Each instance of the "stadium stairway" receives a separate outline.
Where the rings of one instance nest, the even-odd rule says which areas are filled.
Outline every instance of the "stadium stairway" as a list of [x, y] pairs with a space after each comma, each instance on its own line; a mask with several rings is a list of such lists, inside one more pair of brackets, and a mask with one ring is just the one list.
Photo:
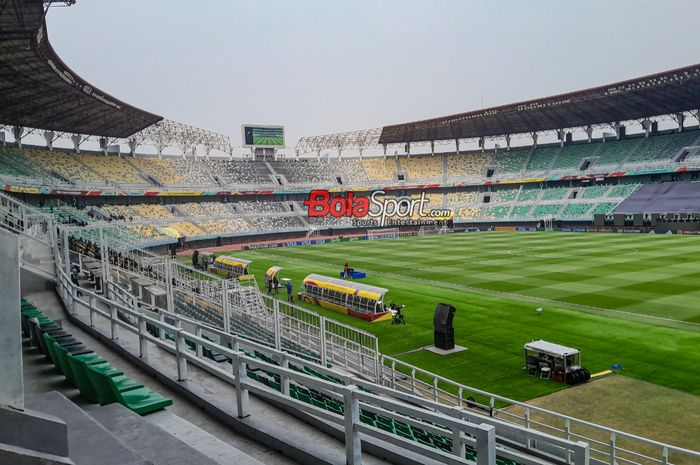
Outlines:
[[[199, 426], [203, 429], [264, 463], [285, 465], [294, 463], [340, 465], [345, 463], [344, 431], [341, 427], [314, 416], [251, 394], [249, 406], [250, 417], [238, 418], [231, 385], [204, 369], [189, 363], [187, 381], [176, 381], [173, 353], [148, 345], [148, 364], [138, 357], [138, 341], [135, 335], [126, 331], [120, 331], [118, 340], [109, 339], [109, 322], [97, 317], [93, 328], [87, 322], [87, 316], [79, 313], [78, 318], [66, 314], [55, 293], [50, 291], [41, 291], [23, 296], [55, 319], [63, 318], [63, 327], [69, 332], [97, 349], [107, 359], [116, 358], [115, 364], [131, 378], [140, 383], [151, 386], [175, 401], [166, 411], [148, 415], [145, 419], [162, 417], [170, 412]], [[436, 465], [440, 463], [362, 434], [363, 464], [376, 465], [391, 463]], [[54, 389], [60, 385], [72, 389], [71, 400], [78, 401], [77, 390], [66, 385], [63, 379], [58, 384], [53, 380]], [[46, 392], [46, 387], [42, 386], [41, 392]]]
[[250, 441], [209, 417], [182, 397], [154, 381], [152, 377], [135, 367], [66, 318], [54, 292], [29, 293], [25, 297], [76, 338], [93, 348], [105, 359], [139, 383], [157, 390], [176, 401], [166, 410], [161, 410], [142, 417], [117, 403], [101, 406], [89, 402], [53, 366], [37, 348], [31, 348], [28, 339], [23, 345], [23, 359], [26, 405], [29, 409], [51, 415], [65, 422], [68, 428], [70, 458], [75, 465], [122, 465], [187, 465], [192, 464], [215, 465], [241, 464], [260, 465], [264, 463], [279, 465], [292, 465], [296, 463], [255, 442]]

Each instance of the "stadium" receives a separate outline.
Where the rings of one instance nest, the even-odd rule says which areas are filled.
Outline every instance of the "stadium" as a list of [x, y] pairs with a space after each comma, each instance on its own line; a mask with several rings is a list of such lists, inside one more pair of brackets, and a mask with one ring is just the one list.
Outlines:
[[700, 270], [696, 258], [700, 245], [700, 63], [571, 91], [428, 119], [298, 138], [293, 146], [285, 125], [240, 121], [240, 145], [225, 134], [169, 119], [113, 97], [69, 68], [49, 41], [52, 14], [81, 8], [74, 0], [0, 0], [0, 233], [1, 265], [0, 360], [0, 464], [261, 464], [691, 465], [700, 463]]

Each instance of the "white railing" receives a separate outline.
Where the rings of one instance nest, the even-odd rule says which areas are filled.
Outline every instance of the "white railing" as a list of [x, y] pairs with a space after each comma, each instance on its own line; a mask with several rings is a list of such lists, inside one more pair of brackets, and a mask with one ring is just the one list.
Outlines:
[[[660, 464], [664, 465], [700, 463], [700, 453], [666, 444], [597, 424], [558, 413], [526, 403], [520, 402], [482, 390], [464, 385], [388, 356], [381, 356], [382, 384], [391, 388], [428, 398], [438, 403], [471, 411], [530, 429], [539, 431], [568, 440], [580, 440], [592, 445], [590, 450], [592, 463], [615, 465]], [[679, 458], [680, 462], [672, 461], [671, 457]]]
[[[424, 457], [452, 464], [470, 464], [465, 457], [468, 448], [475, 452], [477, 465], [494, 465], [497, 456], [516, 461], [523, 465], [546, 465], [553, 460], [576, 465], [591, 464], [589, 446], [584, 442], [564, 439], [516, 425], [454, 409], [447, 409], [442, 405], [334, 371], [305, 360], [244, 339], [238, 338], [177, 315], [167, 315], [175, 320], [174, 325], [153, 317], [135, 305], [125, 305], [72, 284], [64, 272], [59, 269], [58, 292], [70, 314], [97, 330], [96, 318], [103, 318], [108, 324], [107, 337], [114, 340], [120, 339], [120, 331], [127, 331], [138, 339], [138, 356], [147, 363], [150, 344], [173, 354], [172, 362], [179, 382], [189, 379], [188, 364], [193, 364], [230, 384], [235, 395], [237, 414], [241, 419], [250, 415], [249, 394], [276, 401], [298, 411], [313, 415], [343, 428], [345, 432], [346, 463], [359, 465], [362, 461], [361, 432]], [[362, 422], [359, 414], [369, 412], [442, 437], [452, 442], [450, 452], [427, 446]], [[308, 388], [342, 404], [342, 410], [326, 410], [296, 399], [292, 395], [292, 385]], [[259, 370], [279, 379], [279, 391], [249, 377], [248, 369]], [[204, 349], [224, 355], [231, 362], [217, 363], [204, 356]], [[340, 383], [305, 374], [297, 370], [304, 366]], [[246, 355], [244, 349], [261, 353], [276, 363], [271, 363]], [[157, 329], [160, 334], [172, 334], [174, 341], [152, 335], [147, 330], [147, 325]], [[516, 441], [527, 447], [519, 451], [514, 448]], [[195, 351], [187, 348], [187, 342], [195, 344]], [[184, 325], [190, 325], [194, 331], [186, 331]], [[213, 341], [204, 335], [218, 338], [219, 342]], [[232, 348], [224, 347], [223, 342], [229, 342]]]

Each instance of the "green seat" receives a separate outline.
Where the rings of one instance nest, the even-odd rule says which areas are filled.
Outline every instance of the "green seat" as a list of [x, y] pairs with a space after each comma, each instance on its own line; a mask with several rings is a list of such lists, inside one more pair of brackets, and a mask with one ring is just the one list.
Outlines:
[[68, 335], [56, 338], [55, 338], [48, 333], [44, 333], [42, 337], [43, 337], [46, 345], [48, 355], [51, 362], [55, 365], [57, 369], [61, 370], [54, 347], [54, 343], [57, 342], [64, 345], [83, 345], [72, 336]]
[[58, 365], [69, 383], [77, 387], [74, 374], [70, 364], [69, 365], [68, 357], [69, 353], [77, 355], [93, 354], [95, 352], [81, 344], [77, 345], [61, 345], [60, 342], [54, 342], [54, 353], [56, 354]]
[[115, 393], [115, 391], [119, 392], [142, 388], [142, 385], [126, 377], [118, 370], [111, 366], [95, 365], [86, 364], [84, 365], [89, 380], [95, 392], [98, 401], [100, 405], [106, 405], [120, 401]]
[[144, 415], [164, 408], [173, 404], [172, 400], [158, 393], [153, 391], [146, 387], [137, 388], [124, 391], [119, 390], [118, 386], [117, 377], [107, 378], [117, 399], [117, 401], [134, 412], [140, 415]]
[[[88, 377], [85, 365], [97, 365], [103, 368], [109, 368], [109, 363], [100, 356], [94, 352], [80, 355], [68, 354], [68, 362], [74, 377], [76, 386], [80, 391], [82, 397], [92, 403], [98, 403], [97, 394]], [[121, 373], [115, 370], [115, 375]]]

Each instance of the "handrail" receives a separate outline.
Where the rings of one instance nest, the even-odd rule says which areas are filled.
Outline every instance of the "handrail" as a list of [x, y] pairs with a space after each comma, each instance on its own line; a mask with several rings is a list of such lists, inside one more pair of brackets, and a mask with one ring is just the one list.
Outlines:
[[[359, 432], [373, 432], [371, 428], [359, 424], [360, 408], [375, 411], [381, 409], [382, 414], [399, 421], [420, 422], [422, 427], [435, 428], [435, 424], [445, 428], [443, 433], [456, 439], [452, 454], [436, 450], [426, 450], [409, 440], [396, 436], [387, 439], [391, 442], [430, 457], [438, 457], [449, 463], [468, 463], [464, 458], [464, 445], [475, 446], [477, 453], [477, 464], [493, 463], [496, 454], [512, 456], [511, 452], [497, 445], [495, 421], [501, 429], [510, 429], [526, 436], [530, 442], [561, 448], [566, 452], [560, 458], [566, 460], [572, 458], [575, 465], [588, 465], [589, 446], [582, 442], [574, 442], [492, 419], [487, 423], [474, 423], [464, 418], [441, 412], [441, 406], [418, 398], [412, 398], [420, 407], [394, 400], [395, 391], [351, 376], [341, 375], [325, 367], [321, 367], [294, 356], [251, 342], [233, 338], [234, 350], [145, 314], [141, 311], [116, 303], [101, 295], [73, 284], [63, 270], [59, 269], [59, 293], [73, 317], [79, 318], [78, 304], [89, 309], [91, 322], [95, 314], [109, 320], [112, 340], [117, 338], [116, 327], [124, 328], [138, 337], [141, 358], [147, 358], [147, 344], [151, 343], [168, 351], [174, 350], [179, 381], [187, 379], [187, 362], [209, 371], [216, 370], [219, 377], [235, 386], [239, 418], [249, 415], [247, 396], [249, 391], [272, 398], [345, 427], [348, 464], [361, 464], [361, 447]], [[290, 399], [289, 388], [290, 381], [342, 398], [345, 406], [342, 416]], [[197, 345], [218, 352], [232, 360], [233, 372], [223, 370], [204, 359], [199, 351], [187, 352], [185, 339]], [[247, 365], [279, 376], [283, 386], [280, 392], [271, 390], [247, 378]], [[339, 384], [292, 370], [286, 366], [290, 362], [304, 366], [313, 366], [314, 370], [342, 379], [345, 384]], [[237, 349], [241, 345], [251, 346], [283, 363], [276, 365], [249, 356]], [[176, 334], [175, 344], [151, 335], [144, 331], [146, 323], [162, 331]], [[118, 311], [138, 320], [137, 327], [118, 319]], [[543, 464], [543, 460], [526, 456], [523, 464]], [[197, 334], [203, 328], [193, 321]], [[98, 304], [106, 305], [108, 311], [98, 308]], [[373, 391], [363, 393], [359, 386]], [[82, 299], [77, 297], [78, 289], [82, 294]]]

